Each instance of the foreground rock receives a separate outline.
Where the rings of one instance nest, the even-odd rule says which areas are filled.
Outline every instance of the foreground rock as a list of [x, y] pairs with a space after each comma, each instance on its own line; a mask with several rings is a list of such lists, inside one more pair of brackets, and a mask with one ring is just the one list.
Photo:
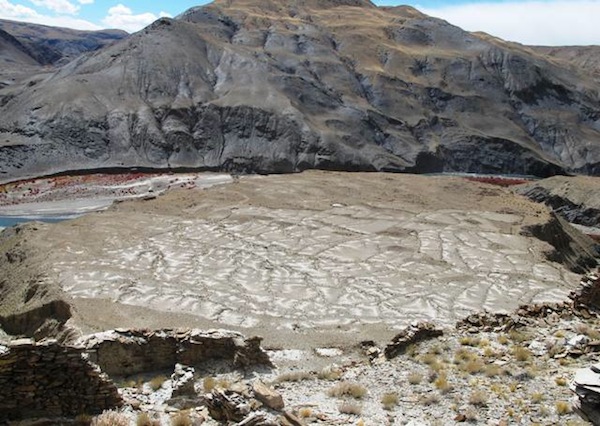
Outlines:
[[232, 2], [218, 0], [208, 5], [192, 8], [175, 19], [163, 18], [124, 41], [72, 62], [50, 76], [43, 76], [4, 89], [0, 94], [0, 178], [13, 179], [68, 170], [129, 167], [221, 169], [242, 172], [291, 172], [314, 168], [339, 170], [436, 172], [449, 171], [526, 174], [549, 176], [570, 171], [599, 174], [598, 117], [597, 81], [584, 71], [566, 67], [539, 52], [481, 34], [470, 33], [408, 7], [377, 7], [367, 0], [312, 0], [299, 3], [286, 0], [244, 0]]

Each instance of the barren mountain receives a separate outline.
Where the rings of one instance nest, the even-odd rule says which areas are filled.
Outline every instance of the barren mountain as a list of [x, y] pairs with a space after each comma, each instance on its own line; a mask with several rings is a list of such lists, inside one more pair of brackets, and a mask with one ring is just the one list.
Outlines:
[[407, 7], [377, 7], [366, 0], [219, 0], [208, 5], [191, 9], [175, 19], [163, 19], [123, 41], [73, 61], [54, 74], [0, 91], [0, 178], [5, 180], [69, 170], [125, 167], [196, 168], [259, 172], [289, 172], [312, 168], [428, 172], [453, 171], [549, 175], [571, 172], [600, 174], [600, 115], [599, 84], [587, 70], [572, 66], [543, 52], [481, 34], [473, 34]]
[[93, 51], [127, 37], [129, 33], [119, 30], [85, 31], [20, 22], [5, 20], [0, 20], [0, 29], [12, 35], [26, 48], [28, 52], [39, 64], [44, 65], [66, 63], [84, 53]]

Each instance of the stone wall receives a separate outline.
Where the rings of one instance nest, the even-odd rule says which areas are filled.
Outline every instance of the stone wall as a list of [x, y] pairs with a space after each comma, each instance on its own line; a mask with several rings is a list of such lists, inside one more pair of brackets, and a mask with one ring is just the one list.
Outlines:
[[77, 344], [86, 348], [91, 360], [99, 365], [103, 371], [111, 376], [122, 376], [173, 368], [176, 363], [193, 366], [211, 359], [230, 360], [234, 366], [240, 367], [258, 364], [271, 365], [268, 356], [260, 347], [261, 337], [246, 338], [239, 333], [228, 331], [188, 330], [116, 330], [92, 335], [80, 339]]
[[122, 401], [114, 384], [98, 367], [90, 362], [83, 349], [59, 345], [55, 340], [37, 344], [32, 340], [23, 339], [14, 341], [7, 345], [0, 345], [0, 421], [40, 417], [73, 417], [83, 413], [92, 414], [101, 412], [106, 409], [121, 405]]
[[174, 368], [176, 363], [194, 366], [213, 359], [230, 360], [233, 366], [242, 367], [253, 365], [271, 365], [268, 355], [260, 348], [261, 339], [257, 337], [247, 339], [239, 333], [226, 331], [187, 330], [113, 330], [80, 338], [74, 346], [63, 345], [54, 340], [36, 343], [31, 339], [23, 339], [0, 345], [0, 421], [44, 417], [49, 418], [74, 417], [80, 414], [94, 414], [123, 404], [116, 387], [109, 377], [124, 376]]

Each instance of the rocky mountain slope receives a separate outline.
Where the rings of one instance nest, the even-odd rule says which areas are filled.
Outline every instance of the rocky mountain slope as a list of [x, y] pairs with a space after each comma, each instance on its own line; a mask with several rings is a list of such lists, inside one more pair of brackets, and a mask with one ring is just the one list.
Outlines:
[[0, 90], [0, 179], [6, 180], [76, 169], [128, 167], [221, 169], [245, 172], [289, 172], [312, 168], [428, 172], [452, 171], [552, 175], [567, 171], [600, 175], [600, 100], [597, 80], [585, 69], [567, 65], [541, 51], [480, 34], [473, 34], [407, 7], [376, 7], [367, 0], [219, 0], [208, 5], [192, 8], [175, 19], [161, 19], [130, 38], [69, 63], [53, 75]]
[[119, 30], [84, 31], [6, 20], [0, 20], [0, 29], [14, 36], [26, 49], [28, 54], [36, 60], [40, 65], [64, 64], [86, 52], [93, 51], [127, 37], [129, 33]]

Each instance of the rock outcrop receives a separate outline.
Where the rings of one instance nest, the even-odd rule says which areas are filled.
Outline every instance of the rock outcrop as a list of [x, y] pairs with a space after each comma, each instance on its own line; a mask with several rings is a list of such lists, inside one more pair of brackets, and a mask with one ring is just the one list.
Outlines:
[[268, 355], [260, 348], [261, 337], [246, 338], [237, 332], [223, 331], [182, 330], [129, 330], [121, 329], [95, 334], [81, 338], [77, 343], [89, 352], [91, 360], [99, 365], [103, 371], [112, 376], [123, 376], [164, 369], [172, 369], [178, 363], [193, 366], [212, 359], [230, 360], [236, 368], [254, 365], [271, 365]]
[[589, 227], [600, 227], [600, 179], [582, 176], [570, 177], [556, 176], [551, 178], [536, 181], [516, 187], [516, 192], [538, 202], [544, 203], [550, 207], [558, 214], [570, 222]]
[[530, 235], [548, 243], [554, 248], [546, 253], [549, 260], [560, 263], [568, 267], [572, 271], [576, 273], [582, 274], [590, 271], [597, 266], [598, 248], [592, 239], [573, 228], [566, 220], [553, 213], [549, 221], [534, 225], [524, 227], [522, 232], [526, 235]]
[[389, 359], [393, 358], [405, 352], [410, 345], [414, 344], [443, 335], [443, 331], [432, 323], [424, 322], [420, 322], [407, 327], [399, 333], [393, 338], [391, 343], [387, 345], [384, 351], [385, 357]]
[[74, 60], [54, 74], [0, 90], [0, 179], [7, 180], [71, 170], [139, 167], [172, 169], [189, 168], [246, 172], [291, 172], [314, 168], [335, 170], [508, 173], [548, 176], [571, 171], [600, 174], [598, 82], [586, 72], [567, 68], [528, 48], [480, 34], [473, 34], [407, 7], [377, 7], [366, 0], [309, 0], [298, 3], [285, 0], [220, 0], [189, 10], [175, 19], [164, 18], [119, 43]]

